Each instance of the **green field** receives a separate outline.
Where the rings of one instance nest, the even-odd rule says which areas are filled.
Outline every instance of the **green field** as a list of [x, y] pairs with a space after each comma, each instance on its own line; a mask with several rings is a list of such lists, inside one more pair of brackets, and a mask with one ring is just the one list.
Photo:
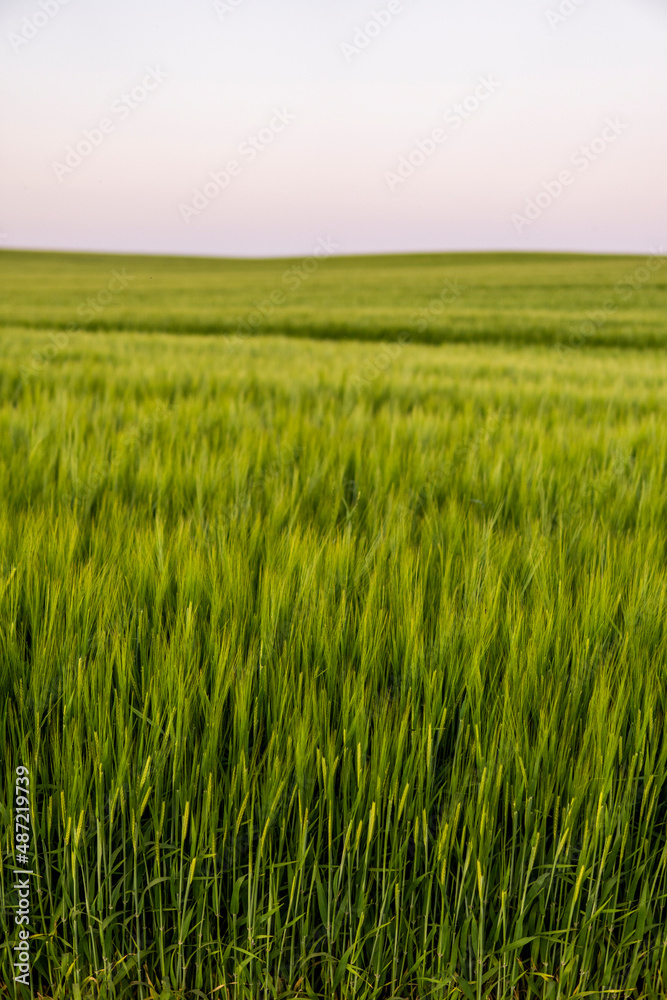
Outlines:
[[[14, 947], [14, 785], [17, 766], [30, 771], [32, 988], [52, 997], [311, 997], [462, 1000], [667, 995], [667, 371], [664, 267], [621, 302], [614, 283], [646, 264], [640, 259], [492, 255], [325, 260], [251, 337], [232, 334], [297, 263], [36, 255], [1, 253], [0, 454], [0, 654], [2, 774], [0, 815], [6, 870], [1, 909], [3, 938]], [[76, 311], [122, 268], [135, 277], [83, 328]], [[620, 303], [594, 334], [570, 343], [570, 332], [611, 299]], [[3, 950], [0, 981], [13, 997], [10, 949]]]
[[[0, 279], [0, 324], [61, 331], [71, 328], [112, 331], [226, 334], [259, 332], [312, 338], [386, 340], [408, 331], [415, 342], [436, 343], [459, 341], [637, 347], [667, 347], [667, 257], [626, 257], [522, 254], [466, 254], [331, 258], [326, 238], [315, 253], [301, 260], [267, 260], [259, 261], [3, 252]], [[125, 277], [106, 303], [113, 270], [124, 269]]]

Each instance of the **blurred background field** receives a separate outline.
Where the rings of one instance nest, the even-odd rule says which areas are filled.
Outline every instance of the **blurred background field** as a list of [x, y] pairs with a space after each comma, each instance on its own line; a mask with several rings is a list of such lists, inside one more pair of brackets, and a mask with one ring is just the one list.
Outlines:
[[[646, 258], [613, 256], [537, 254], [460, 254], [352, 257], [328, 257], [328, 239], [322, 239], [317, 255], [295, 260], [239, 260], [13, 252], [2, 252], [0, 275], [0, 323], [43, 329], [78, 327], [83, 329], [194, 333], [264, 332], [316, 338], [377, 340], [394, 339], [406, 329], [415, 342], [438, 343], [461, 341], [531, 343], [569, 342], [593, 314], [593, 329], [584, 328], [583, 338], [588, 346], [664, 347], [667, 343], [667, 271], [664, 257]], [[108, 284], [118, 267], [127, 275], [124, 287], [108, 297]], [[278, 292], [285, 300], [271, 303], [270, 296]], [[89, 305], [101, 292], [102, 301]]]
[[[0, 373], [0, 671], [3, 778], [0, 802], [4, 853], [12, 857], [12, 776], [19, 763], [31, 767], [36, 895], [33, 984], [55, 996], [138, 996], [137, 981], [177, 993], [250, 996], [563, 998], [577, 995], [664, 996], [667, 982], [667, 744], [664, 731], [667, 671], [667, 362], [647, 334], [661, 336], [659, 273], [629, 310], [615, 347], [554, 350], [563, 315], [579, 318], [611, 276], [635, 270], [640, 261], [535, 261], [523, 286], [527, 261], [369, 261], [353, 279], [348, 261], [325, 261], [285, 309], [300, 337], [259, 335], [238, 341], [200, 334], [243, 316], [243, 304], [277, 286], [287, 263], [259, 263], [250, 295], [251, 264], [165, 261], [160, 273], [138, 260], [70, 260], [7, 253]], [[450, 280], [469, 288], [465, 295], [488, 319], [488, 343], [417, 344], [386, 337], [385, 315], [397, 331]], [[114, 333], [69, 331], [78, 302], [95, 293], [118, 266], [137, 270], [132, 292], [99, 316]], [[454, 303], [428, 327], [436, 341], [468, 321]], [[518, 315], [546, 343], [499, 342]], [[335, 341], [327, 321], [339, 313], [342, 329], [385, 342]], [[2, 898], [3, 935], [13, 934], [13, 902], [7, 887]], [[170, 315], [189, 336], [167, 332]], [[306, 337], [309, 313], [321, 324]], [[5, 951], [0, 976], [11, 979]]]

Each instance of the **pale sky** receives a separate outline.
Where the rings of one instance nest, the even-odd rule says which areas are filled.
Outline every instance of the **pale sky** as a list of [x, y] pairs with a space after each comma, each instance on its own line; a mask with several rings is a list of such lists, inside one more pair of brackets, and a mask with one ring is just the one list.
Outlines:
[[2, 136], [0, 230], [4, 247], [243, 256], [285, 256], [311, 252], [318, 238], [332, 238], [343, 253], [518, 249], [644, 253], [667, 242], [667, 143], [664, 132], [667, 103], [667, 2], [661, 0], [293, 0], [0, 0], [0, 71]]

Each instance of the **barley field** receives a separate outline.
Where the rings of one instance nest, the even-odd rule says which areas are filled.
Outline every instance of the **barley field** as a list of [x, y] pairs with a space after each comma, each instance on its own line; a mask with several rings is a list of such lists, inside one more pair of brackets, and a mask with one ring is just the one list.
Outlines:
[[[289, 298], [283, 276], [301, 262], [215, 262], [3, 253], [0, 320], [0, 661], [2, 766], [0, 813], [5, 870], [1, 911], [3, 939], [15, 944], [15, 769], [29, 772], [32, 995], [92, 998], [484, 999], [667, 996], [667, 436], [666, 281], [662, 258], [644, 259], [472, 256], [322, 260]], [[30, 995], [13, 983], [12, 950], [5, 948], [0, 969], [2, 996]], [[287, 299], [255, 325], [247, 317], [281, 287]]]
[[447, 342], [557, 344], [566, 347], [667, 347], [667, 261], [662, 246], [646, 257], [540, 254], [460, 254], [335, 257], [335, 241], [327, 237], [313, 243], [312, 253], [297, 260], [226, 260], [193, 258], [2, 252], [0, 325], [72, 332], [76, 330], [219, 334], [244, 338], [259, 332], [320, 339], [394, 340], [408, 331], [412, 341], [436, 344]]

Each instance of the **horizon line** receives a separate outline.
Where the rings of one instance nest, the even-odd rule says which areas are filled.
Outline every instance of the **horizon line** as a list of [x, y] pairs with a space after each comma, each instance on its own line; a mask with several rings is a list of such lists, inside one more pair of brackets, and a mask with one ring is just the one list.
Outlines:
[[[478, 257], [482, 256], [543, 257], [635, 258], [641, 258], [648, 255], [663, 256], [664, 250], [657, 253], [652, 248], [644, 252], [564, 250], [520, 250], [514, 249], [452, 250], [369, 251], [327, 254], [329, 260], [338, 259], [342, 260], [357, 259], [407, 257]], [[0, 247], [0, 254], [6, 253], [98, 257], [130, 257], [217, 261], [224, 262], [255, 262], [259, 263], [297, 260], [310, 257], [311, 253], [265, 255], [224, 255], [172, 252], [60, 249], [37, 247], [14, 247], [5, 245]]]

